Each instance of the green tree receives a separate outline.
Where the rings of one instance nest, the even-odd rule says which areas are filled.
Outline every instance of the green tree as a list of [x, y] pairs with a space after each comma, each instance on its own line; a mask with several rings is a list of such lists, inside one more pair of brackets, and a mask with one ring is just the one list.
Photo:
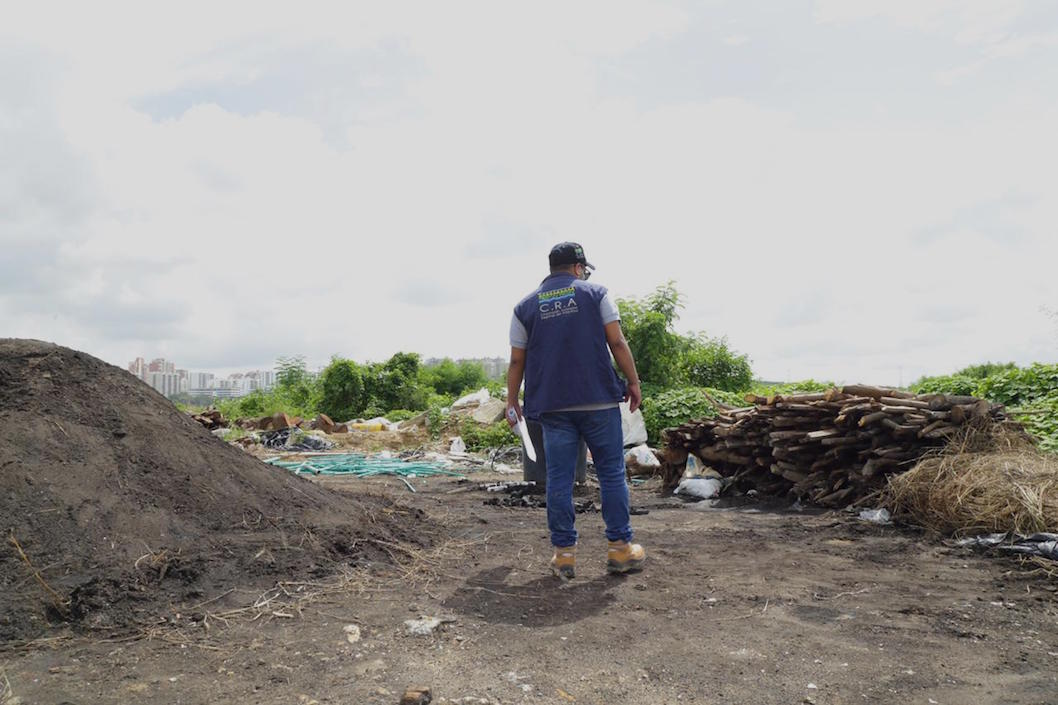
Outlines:
[[458, 396], [467, 391], [484, 387], [488, 381], [483, 365], [477, 362], [466, 360], [457, 363], [449, 358], [445, 358], [437, 364], [424, 368], [422, 374], [422, 380], [438, 394]]
[[306, 367], [304, 356], [296, 355], [297, 356], [281, 357], [277, 358], [276, 363], [276, 387], [281, 389], [294, 387], [306, 381], [309, 376]]
[[356, 417], [363, 413], [370, 401], [365, 391], [364, 376], [361, 367], [353, 361], [335, 356], [321, 374], [319, 382], [320, 392], [319, 410], [335, 420], [348, 420]]
[[701, 387], [710, 387], [732, 392], [740, 392], [749, 389], [752, 384], [752, 371], [748, 357], [744, 354], [738, 354], [730, 350], [726, 338], [708, 338], [703, 333], [690, 340], [681, 362], [682, 376], [690, 385]]
[[384, 363], [376, 363], [369, 365], [363, 378], [366, 394], [369, 400], [364, 412], [367, 415], [381, 414], [393, 409], [422, 410], [426, 408], [429, 397], [429, 390], [420, 380], [421, 360], [417, 353], [398, 352]]
[[318, 402], [318, 388], [314, 376], [307, 371], [304, 356], [298, 355], [290, 357], [281, 357], [277, 359], [276, 364], [277, 373], [276, 378], [275, 399], [283, 409], [295, 414], [306, 416], [313, 414]]
[[673, 324], [678, 317], [677, 312], [682, 306], [682, 298], [671, 281], [656, 288], [653, 293], [642, 299], [621, 299], [617, 302], [621, 318], [621, 325], [636, 363], [638, 373], [644, 385], [662, 388], [678, 385], [680, 380], [680, 360], [688, 346], [687, 341], [673, 330]]
[[632, 352], [647, 395], [665, 389], [683, 386], [706, 386], [729, 391], [745, 391], [752, 383], [752, 372], [748, 357], [731, 350], [725, 338], [710, 338], [702, 333], [694, 335], [681, 335], [674, 330], [674, 324], [683, 305], [683, 298], [672, 281], [656, 288], [654, 292], [642, 299], [623, 299], [618, 301], [622, 327]]

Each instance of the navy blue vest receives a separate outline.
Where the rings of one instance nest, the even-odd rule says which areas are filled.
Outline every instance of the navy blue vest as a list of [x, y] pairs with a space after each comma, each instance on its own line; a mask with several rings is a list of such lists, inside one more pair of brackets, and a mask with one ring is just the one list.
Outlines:
[[536, 419], [541, 413], [576, 406], [620, 402], [627, 389], [614, 370], [602, 320], [600, 304], [607, 291], [603, 286], [583, 281], [568, 273], [549, 275], [538, 288], [515, 307], [515, 314], [527, 330], [524, 413], [527, 418]]

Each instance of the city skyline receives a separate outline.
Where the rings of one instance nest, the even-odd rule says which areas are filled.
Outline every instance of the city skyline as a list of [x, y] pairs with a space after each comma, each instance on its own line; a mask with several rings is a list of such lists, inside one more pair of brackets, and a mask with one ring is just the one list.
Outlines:
[[180, 395], [205, 396], [219, 398], [244, 396], [258, 390], [267, 391], [273, 388], [275, 383], [275, 369], [259, 369], [242, 372], [233, 372], [226, 374], [200, 370], [191, 370], [176, 367], [176, 363], [161, 357], [152, 359], [149, 363], [144, 357], [138, 357], [128, 363], [126, 370], [149, 385], [157, 391], [167, 397]]
[[[235, 398], [247, 395], [255, 391], [268, 391], [274, 388], [276, 379], [275, 368], [241, 369], [237, 372], [226, 369], [218, 371], [194, 370], [177, 367], [175, 362], [162, 357], [153, 358], [148, 362], [144, 356], [138, 356], [126, 365], [126, 370], [166, 397], [185, 395], [193, 397]], [[501, 376], [507, 364], [507, 359], [500, 357], [458, 358], [455, 362], [470, 361], [480, 363], [490, 379]], [[430, 367], [450, 358], [431, 358], [422, 359], [422, 367]], [[318, 375], [327, 365], [323, 364], [315, 366], [305, 365], [311, 374]]]

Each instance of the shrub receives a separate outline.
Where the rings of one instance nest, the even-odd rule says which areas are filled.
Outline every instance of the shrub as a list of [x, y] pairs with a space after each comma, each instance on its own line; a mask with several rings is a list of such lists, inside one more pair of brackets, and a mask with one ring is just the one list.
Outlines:
[[680, 363], [681, 377], [693, 386], [710, 387], [732, 392], [746, 391], [751, 386], [752, 374], [749, 359], [745, 354], [737, 354], [730, 349], [725, 338], [712, 339], [701, 335], [690, 339]]
[[663, 429], [679, 425], [693, 419], [712, 417], [717, 414], [717, 410], [699, 387], [682, 387], [661, 392], [643, 401], [642, 411], [648, 435], [648, 443], [657, 444]]
[[465, 360], [457, 363], [449, 358], [445, 358], [439, 363], [422, 369], [421, 376], [422, 383], [429, 387], [436, 393], [452, 395], [457, 397], [468, 391], [478, 389], [486, 385], [488, 380], [484, 367], [481, 363]]
[[460, 425], [459, 433], [469, 451], [482, 451], [487, 449], [518, 445], [521, 441], [515, 434], [506, 421], [500, 421], [488, 426], [479, 424], [470, 417], [464, 417]]
[[910, 390], [917, 394], [945, 394], [969, 396], [975, 394], [979, 381], [965, 374], [954, 374], [941, 376], [924, 377], [911, 384]]
[[778, 384], [756, 384], [750, 389], [751, 393], [761, 396], [800, 394], [824, 392], [836, 386], [834, 383], [826, 381], [817, 381], [813, 379], [807, 379], [798, 381]]
[[1022, 424], [1028, 433], [1036, 439], [1040, 449], [1054, 453], [1058, 453], [1058, 391], [1036, 400], [1031, 405], [1031, 413], [1023, 414], [1018, 414], [1016, 410], [1012, 412], [1014, 418]]
[[1037, 363], [1025, 368], [1004, 370], [981, 380], [977, 388], [977, 395], [990, 400], [1010, 406], [1022, 405], [1047, 396], [1054, 392], [1058, 392], [1058, 364], [1048, 365]]

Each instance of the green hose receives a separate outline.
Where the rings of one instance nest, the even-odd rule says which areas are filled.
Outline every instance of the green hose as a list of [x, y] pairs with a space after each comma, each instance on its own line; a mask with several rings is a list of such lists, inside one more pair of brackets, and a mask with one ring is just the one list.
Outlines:
[[353, 475], [359, 477], [370, 477], [380, 475], [391, 475], [401, 477], [414, 477], [447, 476], [463, 478], [463, 474], [443, 469], [438, 463], [423, 461], [404, 462], [398, 459], [380, 458], [371, 458], [361, 454], [348, 454], [318, 455], [306, 460], [286, 461], [275, 458], [264, 461], [272, 465], [290, 470], [296, 474], [307, 472], [319, 475]]

